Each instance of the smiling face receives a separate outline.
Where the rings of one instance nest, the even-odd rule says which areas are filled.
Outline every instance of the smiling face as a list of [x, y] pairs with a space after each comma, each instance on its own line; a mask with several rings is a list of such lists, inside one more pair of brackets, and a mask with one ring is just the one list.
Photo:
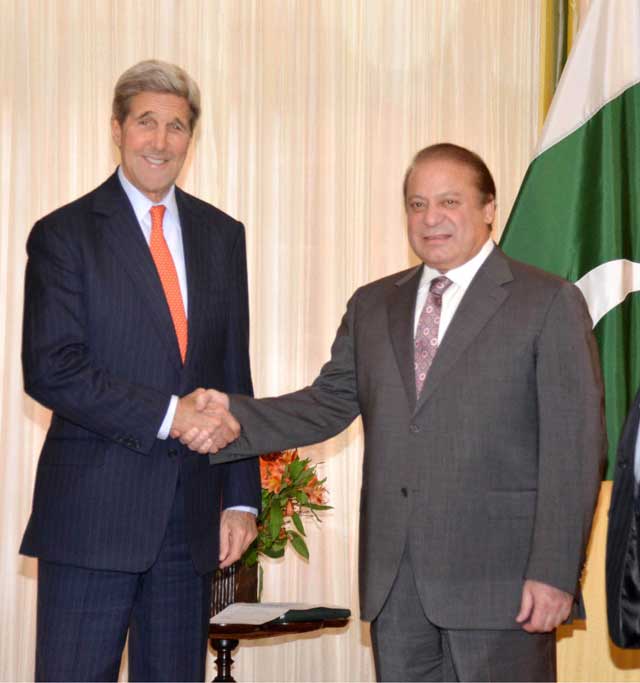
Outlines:
[[445, 158], [436, 158], [417, 164], [408, 177], [406, 203], [409, 241], [416, 255], [427, 265], [443, 273], [467, 262], [477, 254], [489, 237], [491, 225], [495, 215], [495, 201], [493, 197], [486, 198], [478, 189], [475, 170], [465, 164]]
[[187, 99], [171, 94], [146, 91], [132, 97], [129, 106], [129, 112], [122, 125], [116, 119], [112, 119], [112, 135], [114, 142], [120, 150], [122, 169], [127, 179], [152, 201], [157, 202], [163, 198], [174, 183], [183, 166], [191, 139], [190, 120], [191, 113]]

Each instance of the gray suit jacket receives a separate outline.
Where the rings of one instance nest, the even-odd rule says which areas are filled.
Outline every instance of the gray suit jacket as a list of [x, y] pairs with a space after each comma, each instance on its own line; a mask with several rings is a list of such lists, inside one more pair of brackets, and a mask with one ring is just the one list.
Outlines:
[[387, 277], [358, 289], [352, 297], [333, 344], [331, 358], [311, 387], [284, 396], [259, 400], [233, 395], [230, 407], [244, 428], [241, 437], [223, 454], [253, 454], [313, 443], [332, 437], [361, 413], [365, 436], [360, 521], [360, 593], [362, 618], [371, 621], [380, 611], [393, 582], [403, 551], [408, 544], [421, 601], [430, 620], [444, 628], [513, 629], [520, 602], [523, 580], [530, 577], [576, 594], [597, 493], [605, 448], [602, 389], [598, 355], [587, 309], [579, 289], [564, 280], [512, 260], [496, 248], [483, 264], [463, 298], [439, 348], [420, 398], [416, 400], [413, 367], [413, 332], [414, 310], [421, 267]]

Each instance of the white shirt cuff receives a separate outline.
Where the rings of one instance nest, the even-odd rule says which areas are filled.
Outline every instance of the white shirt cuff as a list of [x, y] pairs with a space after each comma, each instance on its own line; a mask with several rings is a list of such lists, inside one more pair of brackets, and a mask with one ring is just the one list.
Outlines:
[[157, 435], [157, 439], [166, 440], [169, 436], [175, 415], [179, 399], [177, 395], [172, 395], [167, 411], [164, 418]]
[[234, 510], [252, 513], [256, 516], [257, 516], [258, 512], [259, 511], [255, 508], [248, 506], [232, 506], [224, 509], [230, 510]]

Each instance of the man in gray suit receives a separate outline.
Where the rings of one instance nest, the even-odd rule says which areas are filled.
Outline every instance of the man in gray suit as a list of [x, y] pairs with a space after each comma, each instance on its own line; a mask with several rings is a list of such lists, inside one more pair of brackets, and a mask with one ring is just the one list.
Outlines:
[[[207, 396], [228, 406], [244, 428], [240, 439], [210, 462], [318, 442], [340, 432], [360, 413], [366, 435], [361, 498], [360, 593], [362, 618], [371, 622], [377, 676], [381, 680], [555, 680], [555, 628], [569, 617], [579, 598], [579, 584], [604, 455], [603, 400], [598, 356], [587, 308], [578, 289], [566, 281], [506, 257], [490, 239], [497, 191], [486, 164], [468, 149], [442, 143], [419, 151], [407, 172], [404, 185], [409, 240], [422, 265], [366, 285], [353, 294], [333, 344], [331, 358], [311, 387], [284, 396], [259, 400], [210, 392]], [[182, 440], [203, 453], [211, 444], [194, 429], [181, 435]]]

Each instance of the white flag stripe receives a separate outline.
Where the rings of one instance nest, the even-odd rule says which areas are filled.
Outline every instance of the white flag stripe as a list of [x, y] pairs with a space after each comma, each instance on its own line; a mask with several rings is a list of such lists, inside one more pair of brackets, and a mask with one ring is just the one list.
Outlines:
[[582, 28], [566, 63], [542, 132], [535, 155], [537, 156], [579, 128], [605, 105], [640, 80], [640, 0], [593, 0]]
[[576, 282], [585, 297], [593, 323], [594, 328], [601, 318], [607, 313], [625, 300], [630, 293], [640, 291], [640, 263], [633, 262], [625, 259], [621, 259], [603, 263], [586, 274]]

